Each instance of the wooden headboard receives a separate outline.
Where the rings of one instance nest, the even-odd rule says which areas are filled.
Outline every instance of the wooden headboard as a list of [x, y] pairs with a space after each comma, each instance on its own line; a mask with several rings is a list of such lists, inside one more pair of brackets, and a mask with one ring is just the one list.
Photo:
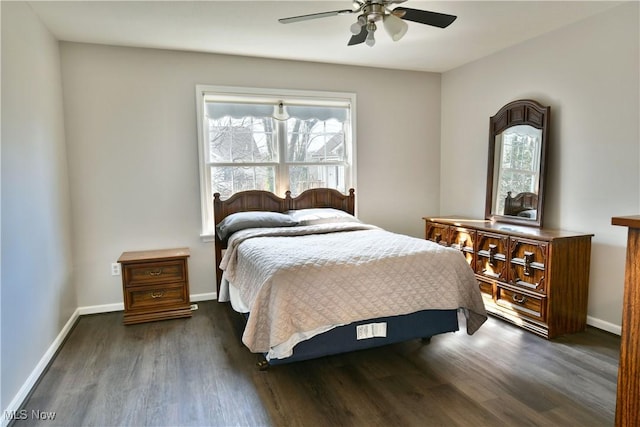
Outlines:
[[504, 215], [517, 216], [520, 212], [528, 210], [536, 210], [538, 203], [538, 196], [536, 193], [526, 192], [522, 192], [513, 197], [511, 196], [512, 192], [508, 192], [505, 198], [505, 202]]
[[[293, 199], [289, 190], [285, 193], [285, 197], [281, 198], [271, 192], [258, 190], [252, 190], [235, 193], [226, 200], [221, 200], [219, 192], [214, 194], [214, 221], [216, 225], [229, 215], [239, 212], [254, 211], [284, 212], [295, 209], [320, 208], [325, 207], [339, 209], [354, 215], [355, 211], [355, 189], [349, 189], [349, 194], [345, 195], [334, 189], [324, 188], [308, 189]], [[222, 250], [226, 248], [226, 241], [221, 241], [216, 234], [215, 241], [216, 284], [218, 296], [223, 272], [219, 269], [219, 264], [222, 258]]]

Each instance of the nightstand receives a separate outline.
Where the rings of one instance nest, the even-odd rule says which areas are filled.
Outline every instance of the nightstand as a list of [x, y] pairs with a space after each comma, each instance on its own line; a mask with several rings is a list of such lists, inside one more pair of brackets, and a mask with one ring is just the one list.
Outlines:
[[160, 320], [188, 317], [192, 315], [190, 300], [187, 258], [191, 255], [188, 248], [127, 252], [122, 253], [118, 261], [122, 266], [122, 273], [124, 304], [124, 324], [132, 324]]

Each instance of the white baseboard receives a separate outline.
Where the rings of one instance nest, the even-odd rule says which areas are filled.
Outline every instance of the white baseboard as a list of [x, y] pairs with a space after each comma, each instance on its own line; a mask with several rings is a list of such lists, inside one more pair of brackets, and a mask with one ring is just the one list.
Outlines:
[[[64, 326], [56, 338], [41, 359], [11, 402], [1, 415], [2, 427], [6, 427], [11, 421], [11, 414], [16, 414], [43, 373], [61, 346], [67, 336], [80, 316], [85, 315], [111, 312], [124, 310], [124, 303], [109, 304], [90, 306], [78, 307]], [[189, 296], [192, 302], [211, 300], [217, 299], [216, 292], [208, 293], [196, 294]]]
[[589, 316], [587, 316], [587, 324], [597, 328], [617, 335], [621, 335], [621, 326], [604, 321], [600, 319]]
[[217, 299], [217, 295], [216, 292], [213, 292], [209, 293], [195, 294], [190, 296], [191, 301], [194, 302], [200, 301], [215, 300]]
[[91, 306], [79, 307], [78, 310], [80, 315], [87, 315], [92, 314], [105, 313], [117, 311], [124, 311], [124, 303], [114, 303], [112, 304], [108, 304]]

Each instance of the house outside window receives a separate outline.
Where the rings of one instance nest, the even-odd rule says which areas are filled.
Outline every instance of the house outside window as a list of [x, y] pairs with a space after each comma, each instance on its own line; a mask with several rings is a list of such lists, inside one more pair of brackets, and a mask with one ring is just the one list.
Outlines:
[[289, 190], [294, 197], [310, 188], [329, 187], [344, 193], [355, 184], [355, 147], [354, 126], [355, 94], [308, 91], [275, 90], [220, 87], [198, 85], [196, 89], [198, 116], [202, 217], [202, 237], [212, 238], [214, 229], [212, 206], [213, 193], [220, 193], [223, 199], [243, 190], [266, 190], [282, 196]]

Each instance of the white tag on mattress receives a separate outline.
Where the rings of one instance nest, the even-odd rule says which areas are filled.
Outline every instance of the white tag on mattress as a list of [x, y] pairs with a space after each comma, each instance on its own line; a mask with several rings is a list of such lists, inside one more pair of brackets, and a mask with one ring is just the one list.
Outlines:
[[387, 326], [386, 322], [381, 322], [379, 323], [374, 323], [356, 326], [357, 340], [367, 339], [375, 337], [387, 337]]
[[357, 340], [367, 339], [373, 337], [373, 331], [372, 324], [368, 324], [366, 325], [360, 325], [356, 327], [357, 336]]
[[375, 323], [373, 324], [374, 334], [375, 337], [386, 337], [387, 335], [387, 324], [386, 322], [382, 322], [380, 323]]

